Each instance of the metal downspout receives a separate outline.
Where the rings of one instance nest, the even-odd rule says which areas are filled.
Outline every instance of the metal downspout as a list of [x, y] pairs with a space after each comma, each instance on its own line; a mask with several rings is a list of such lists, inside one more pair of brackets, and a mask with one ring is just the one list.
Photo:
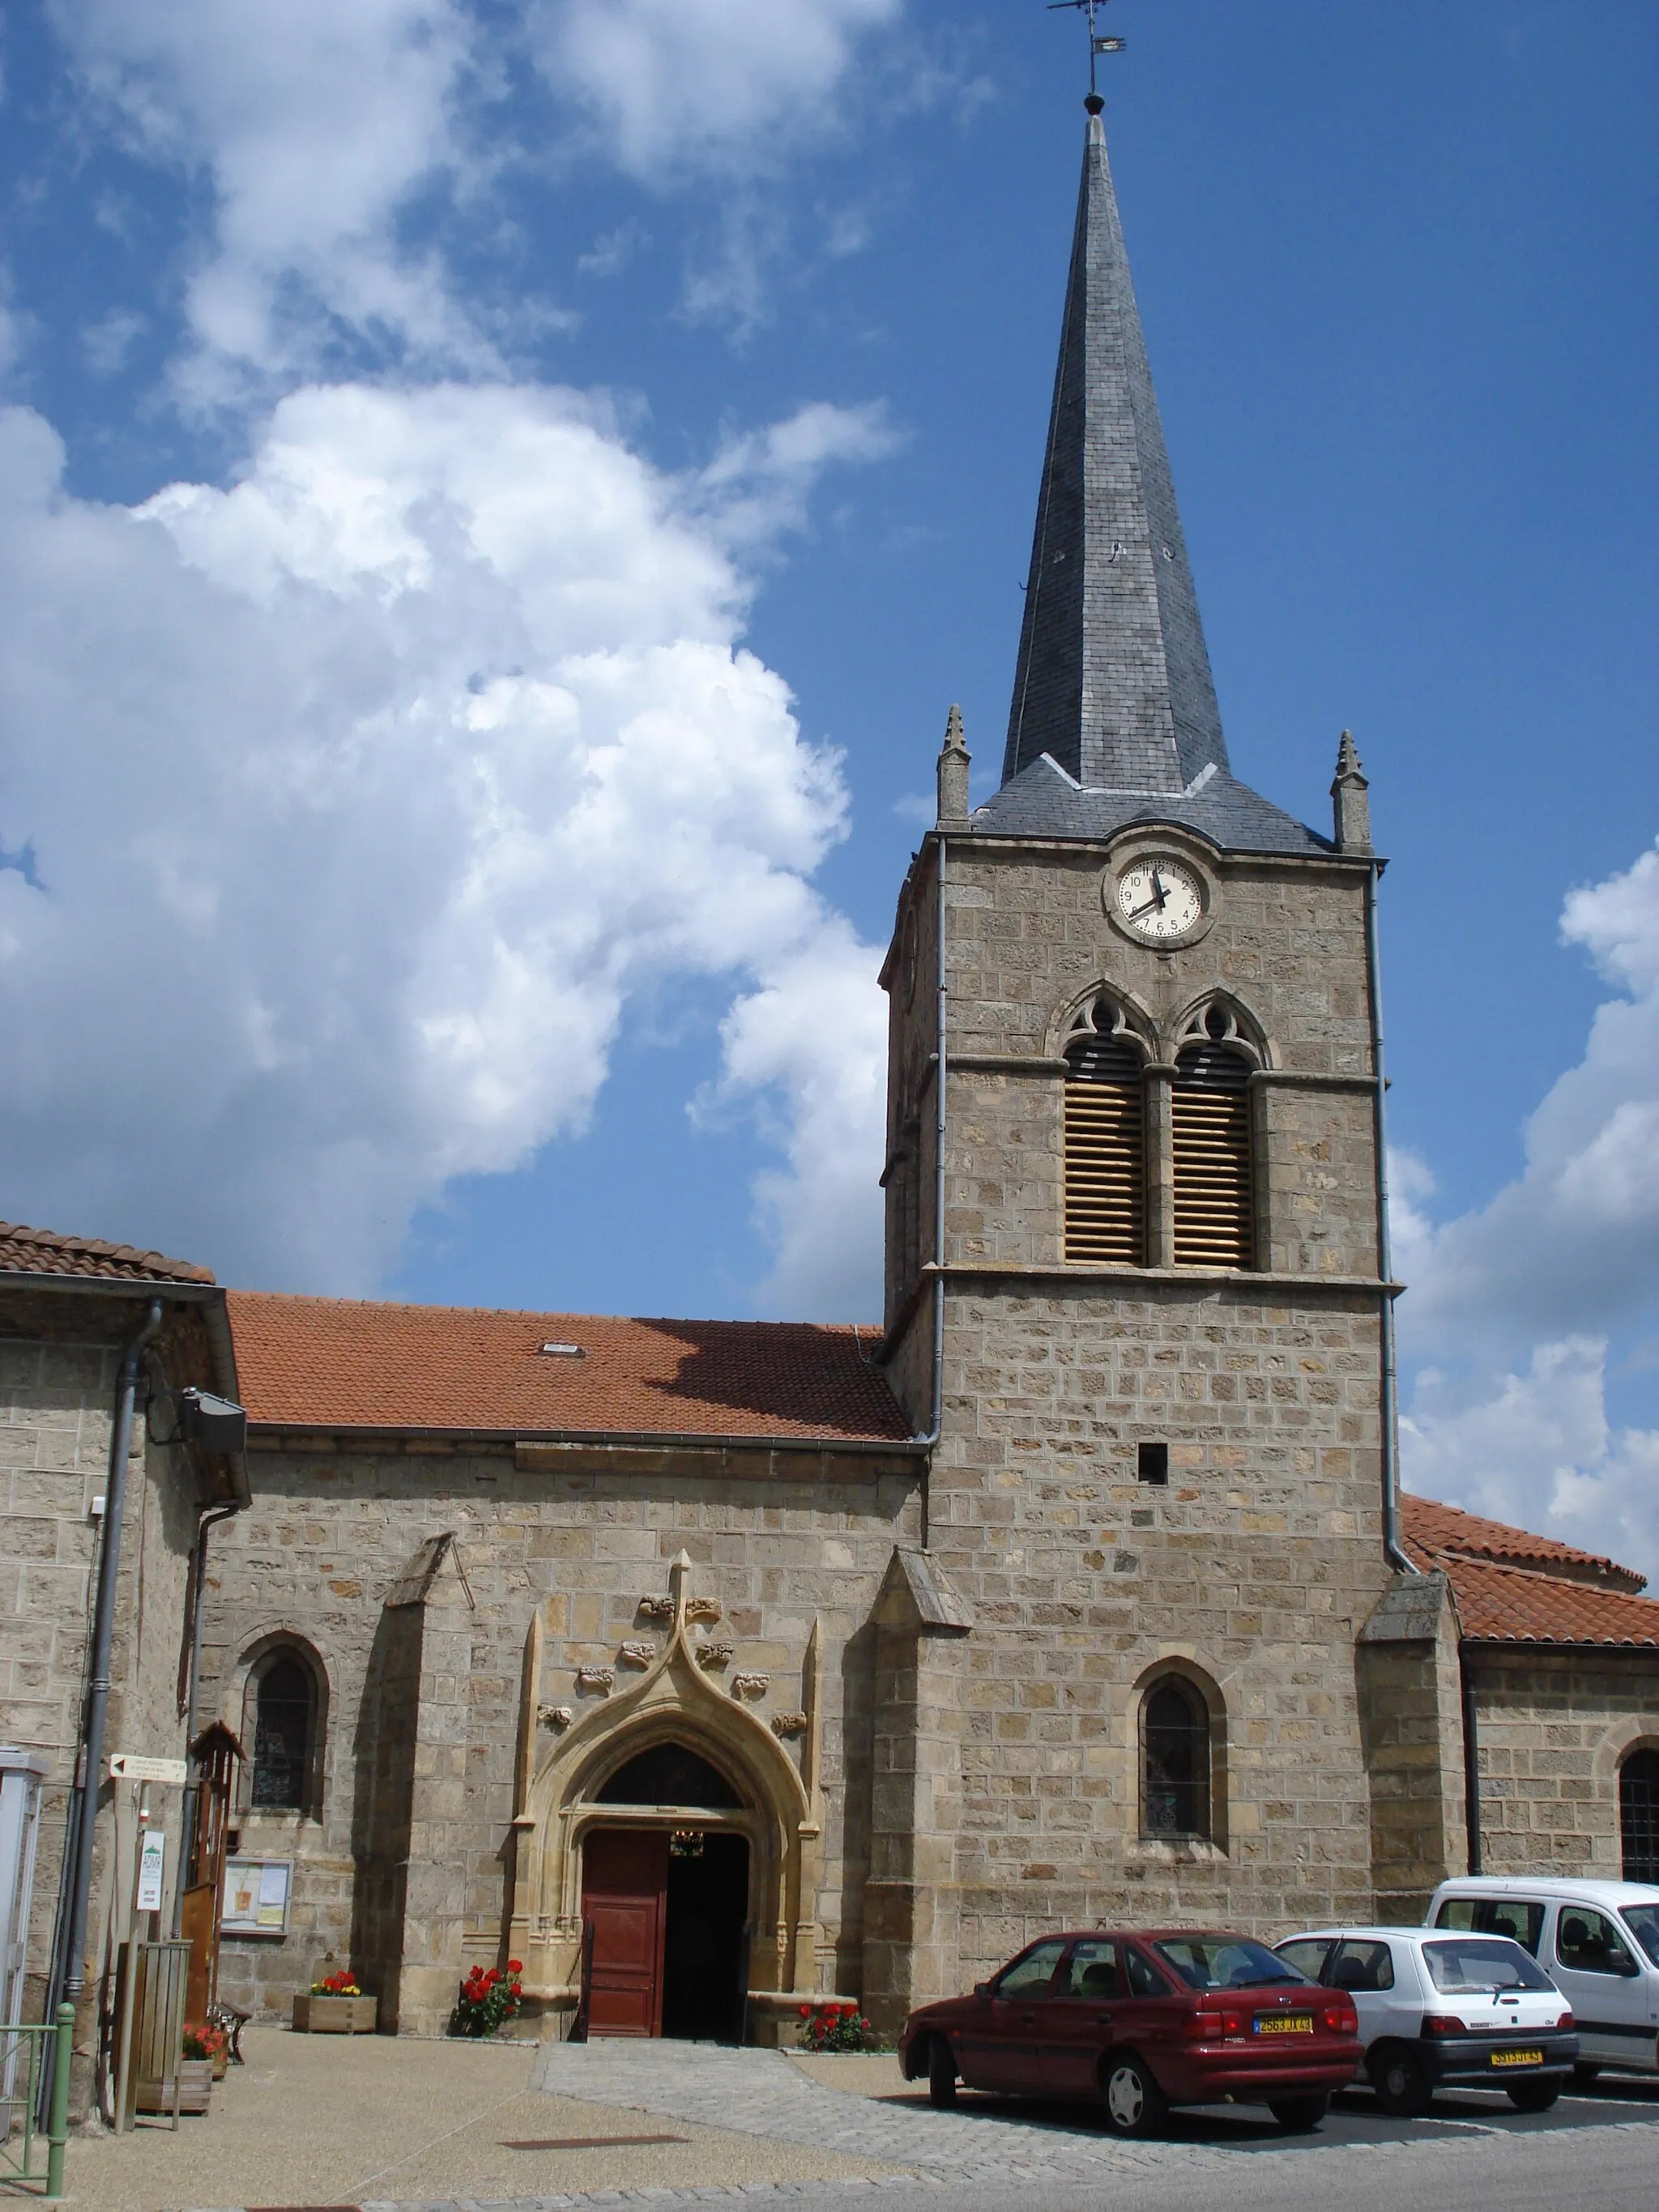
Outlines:
[[[244, 1510], [240, 1502], [234, 1500], [204, 1511], [199, 1518], [195, 1561], [187, 1688], [185, 1742], [187, 1755], [197, 1735], [208, 1534], [210, 1528]], [[179, 1857], [174, 1880], [172, 1934], [176, 1940], [180, 1933], [185, 1875], [193, 1843], [196, 1807], [200, 1785], [192, 1753], [182, 1803]]]
[[1483, 1872], [1483, 1851], [1480, 1765], [1479, 1717], [1475, 1688], [1467, 1656], [1460, 1652], [1460, 1665], [1468, 1875], [1474, 1875]]
[[[946, 839], [941, 832], [937, 836], [935, 1134], [936, 1150], [932, 1408], [928, 1431], [911, 1437], [912, 1443], [930, 1449], [936, 1445], [942, 1432], [945, 1321], [946, 1079], [947, 1075]], [[930, 1538], [930, 1465], [923, 1463], [921, 1494], [921, 1547], [927, 1550]]]
[[1382, 1495], [1383, 1542], [1386, 1560], [1396, 1571], [1415, 1575], [1421, 1572], [1400, 1542], [1396, 1347], [1392, 1274], [1385, 1104], [1386, 1087], [1377, 923], [1377, 890], [1382, 864], [1375, 860], [1369, 864], [1366, 905], [1366, 955], [1374, 1082], [1374, 1141], [1378, 1228], [1378, 1271], [1382, 1285], [1382, 1364], [1380, 1409], [1382, 1468]]
[[141, 1355], [162, 1327], [163, 1306], [160, 1298], [150, 1301], [145, 1319], [125, 1348], [118, 1376], [111, 1441], [88, 1690], [82, 1736], [80, 1815], [64, 1956], [63, 2001], [78, 2008], [85, 1982], [85, 1942], [111, 1669], [113, 1626], [128, 1459]]

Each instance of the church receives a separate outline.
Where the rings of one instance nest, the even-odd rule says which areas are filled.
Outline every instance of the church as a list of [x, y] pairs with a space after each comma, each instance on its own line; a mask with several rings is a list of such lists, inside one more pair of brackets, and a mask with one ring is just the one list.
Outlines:
[[[1437, 1880], [1472, 1868], [1659, 1875], [1659, 1607], [1617, 1563], [1400, 1493], [1384, 1152], [1376, 887], [1364, 768], [1344, 733], [1325, 827], [1310, 828], [1238, 779], [1227, 752], [1115, 201], [1098, 101], [1092, 96], [1000, 787], [973, 808], [966, 733], [952, 708], [938, 760], [938, 814], [899, 890], [890, 954], [884, 1314], [862, 1329], [457, 1310], [224, 1290], [185, 1262], [35, 1231], [0, 1231], [19, 1636], [5, 1733], [39, 1751], [46, 1796], [30, 1971], [52, 1950], [63, 1796], [70, 1781], [111, 1393], [136, 1311], [157, 1313], [140, 1396], [194, 1382], [246, 1407], [246, 1453], [218, 1454], [153, 1420], [131, 1445], [148, 1553], [123, 1555], [111, 1743], [161, 1755], [214, 1723], [237, 1751], [226, 1802], [219, 1996], [270, 2018], [324, 1973], [352, 1968], [392, 2033], [441, 2033], [468, 1970], [516, 1961], [539, 2031], [779, 2040], [811, 1998], [844, 1994], [890, 2033], [914, 2004], [969, 1986], [1040, 1929], [1101, 1921], [1225, 1925], [1270, 1936], [1331, 1918], [1417, 1918]], [[123, 1909], [118, 1838], [99, 1862], [87, 1964]]]

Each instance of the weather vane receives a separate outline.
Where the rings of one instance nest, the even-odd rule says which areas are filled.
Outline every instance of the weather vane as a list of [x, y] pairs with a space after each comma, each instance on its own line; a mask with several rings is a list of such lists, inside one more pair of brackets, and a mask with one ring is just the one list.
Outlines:
[[1108, 3], [1108, 0], [1048, 0], [1049, 11], [1073, 9], [1086, 12], [1090, 41], [1091, 99], [1098, 99], [1096, 75], [1096, 58], [1102, 54], [1124, 52], [1127, 42], [1121, 37], [1098, 35], [1097, 26], [1097, 11]]

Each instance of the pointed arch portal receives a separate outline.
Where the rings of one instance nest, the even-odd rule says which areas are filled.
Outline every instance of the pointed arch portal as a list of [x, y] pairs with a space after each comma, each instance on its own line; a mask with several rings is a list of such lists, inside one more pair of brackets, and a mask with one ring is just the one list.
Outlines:
[[813, 1980], [820, 1828], [811, 1798], [793, 1763], [766, 1725], [711, 1680], [693, 1652], [686, 1616], [690, 1561], [683, 1553], [672, 1567], [673, 1626], [664, 1651], [629, 1688], [596, 1701], [546, 1750], [537, 1733], [541, 1616], [532, 1622], [525, 1676], [526, 1719], [509, 1940], [529, 1996], [568, 2010], [587, 2000], [587, 2026], [593, 2034], [692, 2034], [736, 2040], [747, 2010], [766, 2014]]

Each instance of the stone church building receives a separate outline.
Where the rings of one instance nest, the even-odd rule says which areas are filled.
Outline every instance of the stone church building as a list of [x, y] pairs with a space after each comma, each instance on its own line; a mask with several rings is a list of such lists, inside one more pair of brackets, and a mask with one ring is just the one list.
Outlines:
[[1000, 787], [971, 809], [964, 733], [953, 710], [938, 763], [939, 813], [900, 890], [890, 953], [884, 1314], [879, 1328], [611, 1319], [216, 1291], [249, 1432], [244, 1510], [224, 1510], [203, 1567], [198, 1719], [222, 1720], [244, 1747], [232, 1857], [287, 1869], [282, 1924], [227, 1936], [221, 1994], [275, 2014], [319, 1972], [349, 1963], [398, 2032], [441, 2030], [467, 1968], [516, 1959], [543, 2031], [776, 2037], [807, 1996], [843, 1992], [890, 2030], [913, 2003], [967, 1985], [1041, 1929], [1102, 1920], [1216, 1923], [1268, 1933], [1334, 1917], [1417, 1917], [1437, 1880], [1472, 1866], [1659, 1875], [1659, 1607], [1614, 1563], [1398, 1494], [1373, 854], [1361, 763], [1343, 738], [1328, 830], [1311, 830], [1237, 779], [1224, 742], [1095, 102], [1092, 106]]

